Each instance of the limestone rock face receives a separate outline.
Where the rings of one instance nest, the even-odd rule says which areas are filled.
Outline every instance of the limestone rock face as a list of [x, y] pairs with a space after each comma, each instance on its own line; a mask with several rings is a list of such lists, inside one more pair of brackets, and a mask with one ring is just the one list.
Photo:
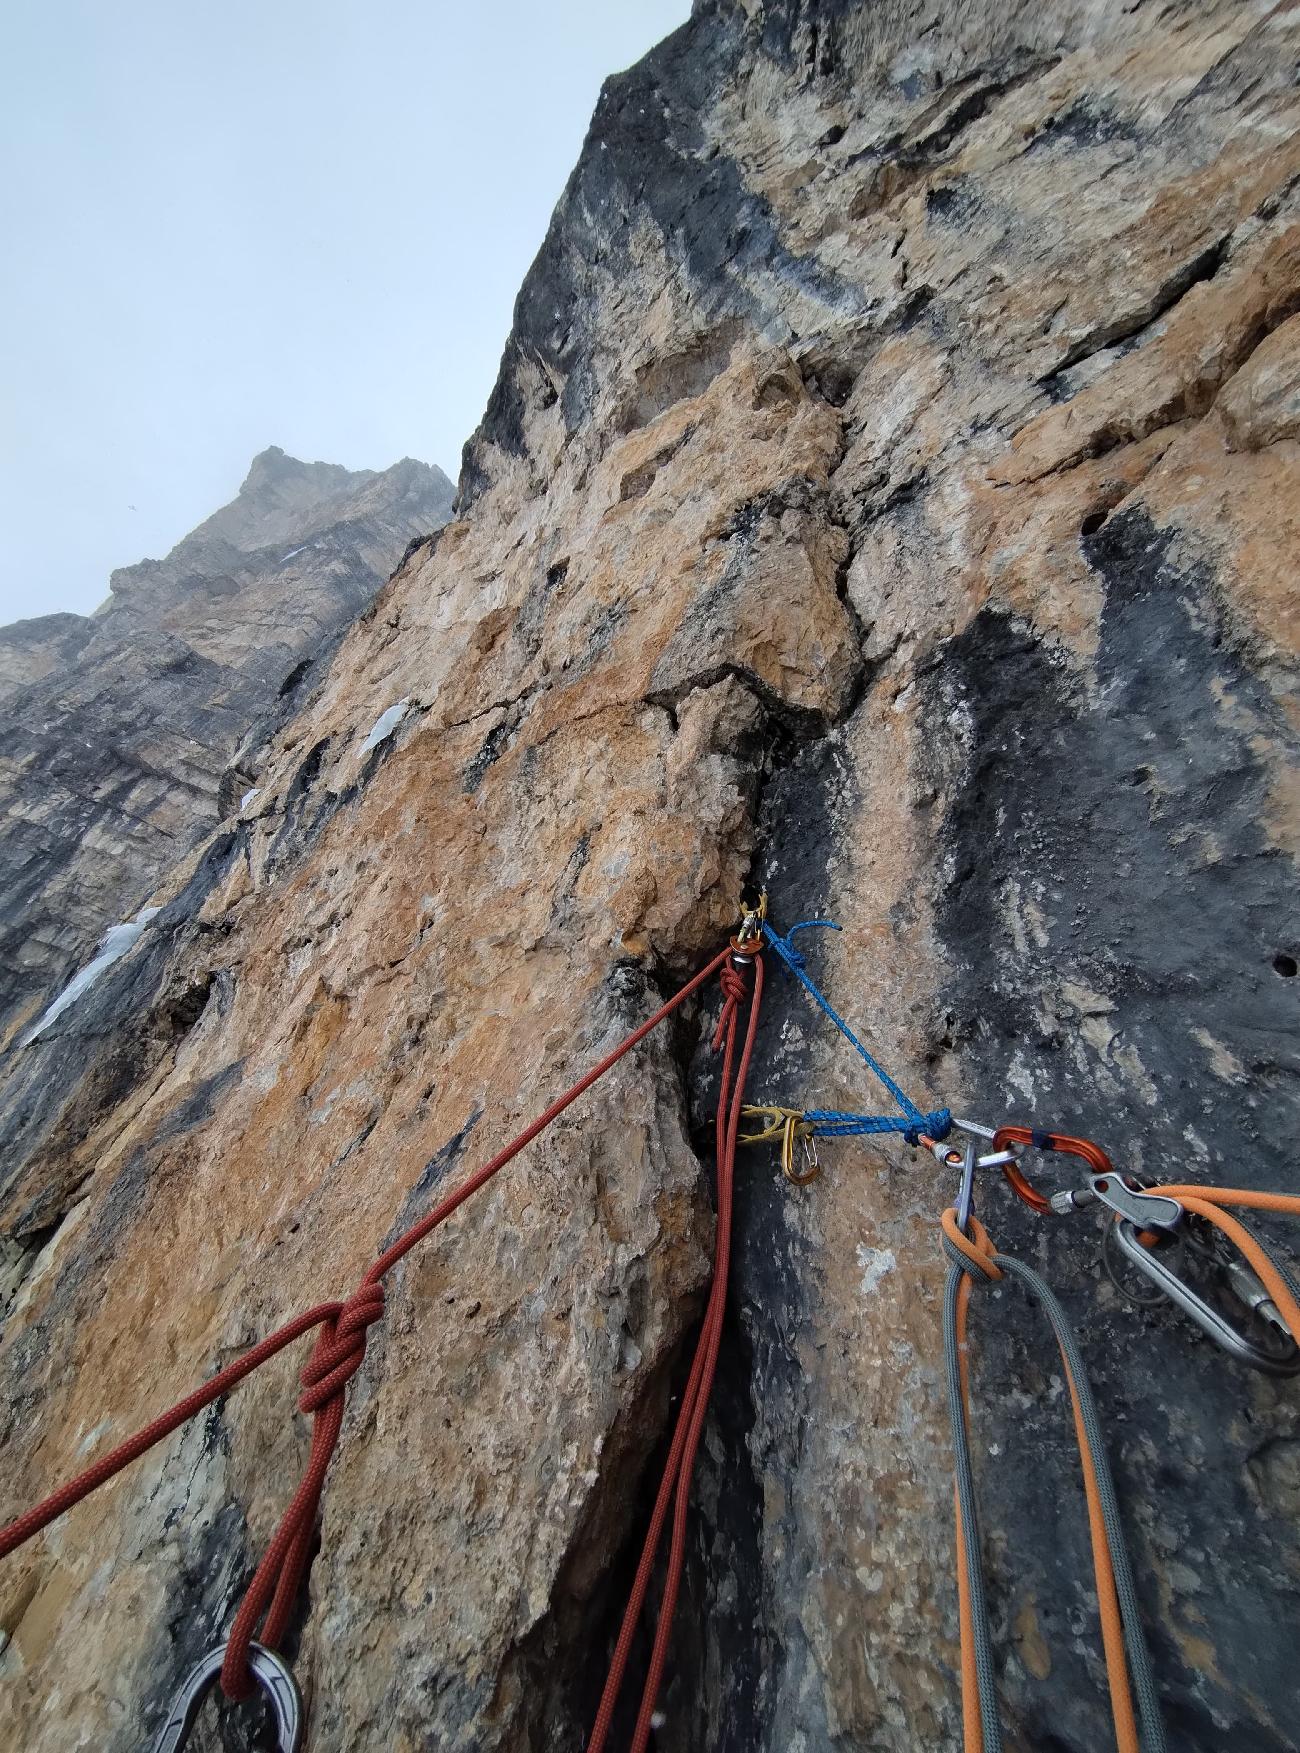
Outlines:
[[[3, 1508], [16, 1511], [295, 1311], [352, 1289], [381, 1245], [515, 1132], [724, 939], [746, 877], [765, 880], [780, 922], [829, 913], [844, 930], [809, 947], [827, 992], [922, 1103], [1084, 1133], [1131, 1171], [1296, 1190], [1296, 673], [1299, 12], [1261, 0], [934, 5], [715, 2], [605, 92], [519, 304], [496, 390], [463, 462], [459, 517], [407, 561], [343, 639], [322, 686], [267, 737], [254, 800], [168, 875], [140, 940], [43, 1037], [7, 1057], [0, 1096], [7, 1322], [0, 1350]], [[291, 1656], [309, 1699], [312, 1750], [578, 1748], [591, 1721], [708, 1262], [712, 995], [637, 1052], [399, 1269], [351, 1397]], [[928, 1154], [849, 1140], [826, 1145], [823, 1177], [795, 1194], [762, 1153], [742, 1164], [733, 1293], [656, 1753], [955, 1749], [960, 1741], [937, 1215], [954, 1190]], [[1101, 1274], [1092, 1218], [1036, 1219], [990, 1182], [979, 1205], [996, 1239], [1043, 1270], [1077, 1321], [1101, 1405], [1175, 1750], [1294, 1748], [1300, 1559], [1296, 1386], [1238, 1370], [1171, 1309], [1132, 1309]], [[156, 1728], [185, 1666], [218, 1641], [307, 1453], [286, 1356], [41, 1537], [0, 1572], [0, 1733], [25, 1749], [132, 1748]], [[1078, 1469], [1051, 1339], [1017, 1292], [976, 1300], [977, 1455], [1010, 1746], [1084, 1753], [1110, 1743]], [[773, 970], [752, 1095], [795, 1105], [873, 1109], [879, 1097], [793, 985]], [[242, 1712], [204, 1734], [248, 1746]]]
[[0, 629], [0, 1042], [33, 1023], [52, 994], [92, 954], [99, 935], [141, 905], [159, 877], [251, 789], [267, 715], [282, 717], [310, 686], [332, 642], [373, 596], [412, 539], [439, 529], [451, 511], [452, 487], [439, 469], [408, 459], [383, 472], [301, 463], [274, 446], [256, 457], [237, 498], [192, 532], [166, 558], [115, 571], [109, 598], [93, 617], [55, 614]]

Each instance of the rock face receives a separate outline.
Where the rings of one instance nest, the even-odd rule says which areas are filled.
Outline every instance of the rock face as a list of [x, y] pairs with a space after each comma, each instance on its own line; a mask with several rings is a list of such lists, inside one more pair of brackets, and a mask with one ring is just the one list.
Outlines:
[[[1300, 12], [1270, 3], [713, 4], [606, 91], [519, 305], [497, 388], [464, 460], [459, 518], [411, 556], [343, 640], [323, 685], [267, 742], [254, 801], [170, 874], [140, 941], [37, 1043], [9, 1054], [0, 1101], [9, 1316], [0, 1352], [3, 1507], [16, 1511], [295, 1311], [352, 1289], [381, 1245], [512, 1134], [723, 940], [747, 875], [765, 879], [780, 921], [830, 913], [844, 929], [812, 950], [822, 983], [922, 1103], [1083, 1132], [1133, 1171], [1296, 1190], [1295, 673], [1300, 273]], [[549, 1750], [583, 1745], [640, 1534], [651, 1467], [708, 1265], [712, 998], [646, 1045], [400, 1268], [351, 1396], [292, 1658], [310, 1699], [310, 1748]], [[756, 1152], [740, 1178], [736, 1276], [657, 1753], [955, 1748], [960, 1741], [937, 1215], [953, 1191], [929, 1155], [849, 1140], [826, 1146], [823, 1178], [795, 1194]], [[1300, 1481], [1295, 1386], [1238, 1370], [1173, 1311], [1131, 1309], [1100, 1274], [1092, 1218], [1036, 1219], [995, 1183], [979, 1189], [993, 1236], [1043, 1269], [1078, 1324], [1105, 1420], [1174, 1749], [1295, 1747]], [[127, 1749], [155, 1730], [185, 1666], [217, 1641], [307, 1453], [285, 1357], [50, 1530], [0, 1571], [0, 1721], [8, 1745]], [[1050, 1338], [1017, 1292], [976, 1300], [977, 1451], [1010, 1746], [1086, 1753], [1110, 1743], [1077, 1465]], [[878, 1098], [796, 989], [773, 970], [753, 1096], [807, 1106], [872, 1108]], [[247, 1746], [244, 1712], [205, 1732]]]
[[160, 876], [248, 792], [268, 714], [283, 716], [310, 687], [331, 643], [373, 596], [412, 539], [441, 527], [450, 513], [453, 489], [440, 470], [408, 459], [381, 473], [299, 462], [273, 447], [256, 457], [237, 498], [189, 535], [162, 561], [145, 561], [112, 574], [110, 598], [92, 618], [60, 613], [0, 629], [0, 1043], [32, 1023], [46, 1000], [91, 953], [98, 935], [140, 905]]

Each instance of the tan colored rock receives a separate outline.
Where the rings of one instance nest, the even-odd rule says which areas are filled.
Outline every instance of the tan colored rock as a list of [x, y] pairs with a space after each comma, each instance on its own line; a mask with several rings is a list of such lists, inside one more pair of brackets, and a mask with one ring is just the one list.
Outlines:
[[1218, 404], [1232, 448], [1257, 450], [1300, 435], [1300, 317], [1292, 317], [1264, 338], [1226, 389]]
[[[1261, 4], [814, 8], [710, 3], [645, 63], [608, 85], [544, 250], [524, 286], [491, 408], [467, 450], [459, 517], [404, 565], [347, 634], [324, 684], [269, 745], [254, 803], [166, 878], [158, 918], [51, 1039], [6, 1060], [0, 1096], [8, 1321], [0, 1347], [4, 1507], [18, 1508], [297, 1309], [351, 1289], [385, 1240], [490, 1155], [724, 941], [745, 879], [765, 879], [780, 923], [829, 913], [844, 930], [800, 939], [818, 980], [918, 1101], [1095, 1135], [1125, 1169], [1294, 1188], [1294, 990], [1296, 445], [1285, 434], [1294, 280], [1297, 15]], [[713, 1236], [706, 1166], [715, 993], [645, 1045], [400, 1268], [351, 1396], [292, 1662], [310, 1697], [309, 1748], [572, 1749], [589, 1730]], [[956, 1748], [960, 1727], [936, 1214], [953, 1192], [931, 1157], [886, 1141], [827, 1141], [822, 1178], [796, 1194], [762, 1150], [741, 1163], [732, 1292], [656, 1753]], [[1287, 1517], [1295, 1386], [1235, 1371], [1175, 1313], [1132, 1310], [1100, 1273], [1091, 1219], [1038, 1220], [983, 1180], [979, 1205], [997, 1240], [1045, 1270], [1079, 1327], [1107, 1430], [1174, 1742], [1289, 1747], [1297, 1536]], [[0, 1592], [0, 1739], [34, 1749], [138, 1746], [190, 1660], [218, 1641], [307, 1450], [286, 1357], [27, 1548]], [[1056, 1353], [1016, 1292], [976, 1302], [977, 1458], [1009, 1744], [1090, 1751], [1108, 1741], [1084, 1520]], [[773, 966], [751, 1093], [770, 1102], [874, 1110], [882, 1097], [795, 985]]]

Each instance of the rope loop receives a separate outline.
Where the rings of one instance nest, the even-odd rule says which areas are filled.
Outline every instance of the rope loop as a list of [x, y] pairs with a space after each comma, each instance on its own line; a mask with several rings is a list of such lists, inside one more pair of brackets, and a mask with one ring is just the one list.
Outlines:
[[813, 919], [799, 922], [789, 927], [783, 936], [765, 922], [763, 929], [765, 934], [789, 970], [796, 973], [806, 968], [807, 963], [805, 955], [790, 942], [797, 932], [812, 929], [825, 929], [839, 932], [841, 928], [836, 922], [824, 919]]
[[972, 1213], [969, 1222], [969, 1234], [963, 1233], [959, 1225], [956, 1208], [951, 1206], [941, 1214], [945, 1252], [950, 1260], [975, 1282], [1000, 1280], [1005, 1275], [995, 1261], [997, 1251], [984, 1227]]

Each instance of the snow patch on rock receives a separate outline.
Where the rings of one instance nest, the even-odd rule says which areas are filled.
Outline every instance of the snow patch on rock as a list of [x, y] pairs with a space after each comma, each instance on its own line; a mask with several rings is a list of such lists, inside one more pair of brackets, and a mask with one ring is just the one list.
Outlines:
[[22, 1040], [22, 1045], [30, 1044], [81, 997], [102, 975], [105, 971], [124, 956], [136, 943], [149, 923], [159, 911], [155, 906], [142, 909], [133, 921], [118, 924], [109, 928], [100, 941], [96, 957], [73, 978], [54, 1000], [33, 1027], [27, 1031]]
[[410, 704], [409, 697], [404, 697], [385, 711], [377, 720], [360, 746], [360, 753], [365, 754], [387, 739], [407, 714]]

